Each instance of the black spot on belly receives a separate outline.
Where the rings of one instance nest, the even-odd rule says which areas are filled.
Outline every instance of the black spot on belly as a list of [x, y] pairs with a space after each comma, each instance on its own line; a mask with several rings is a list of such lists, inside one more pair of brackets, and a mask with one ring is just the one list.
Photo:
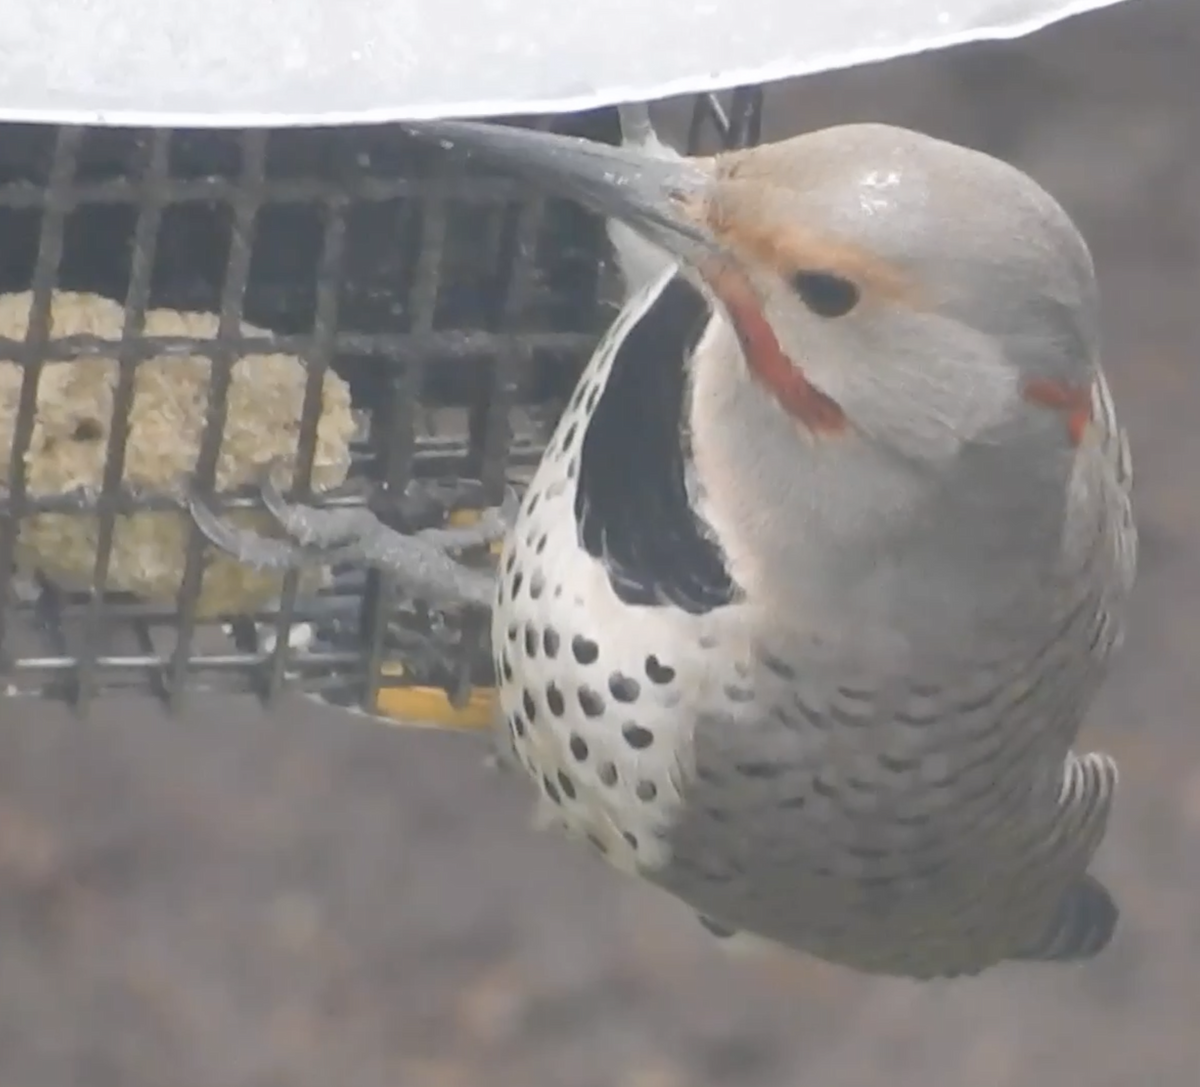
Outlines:
[[615, 672], [609, 676], [608, 685], [610, 693], [616, 701], [627, 704], [636, 702], [640, 693], [640, 686], [636, 680], [619, 672]]
[[622, 729], [622, 734], [627, 744], [635, 750], [644, 750], [653, 744], [654, 737], [651, 731], [633, 722], [627, 722]]
[[575, 635], [572, 640], [571, 646], [573, 655], [577, 663], [585, 666], [596, 662], [599, 655], [599, 648], [597, 643], [580, 635]]
[[577, 693], [577, 697], [580, 708], [587, 718], [599, 718], [605, 712], [605, 704], [601, 695], [592, 688], [585, 685], [580, 687]]
[[676, 674], [675, 669], [662, 663], [656, 655], [652, 654], [646, 657], [644, 668], [648, 679], [656, 685], [663, 685], [668, 684], [674, 679]]

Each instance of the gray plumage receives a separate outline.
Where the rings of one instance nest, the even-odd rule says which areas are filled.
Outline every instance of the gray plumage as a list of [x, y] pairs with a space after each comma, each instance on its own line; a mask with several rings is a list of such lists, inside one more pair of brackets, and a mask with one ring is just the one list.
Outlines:
[[[985, 662], [939, 648], [920, 672], [881, 668], [852, 634], [761, 610], [772, 601], [750, 597], [699, 616], [672, 607], [631, 607], [618, 600], [598, 561], [578, 548], [573, 508], [578, 483], [570, 476], [587, 423], [586, 396], [566, 413], [508, 540], [493, 627], [502, 705], [516, 758], [537, 783], [550, 817], [600, 850], [615, 866], [640, 874], [682, 898], [709, 919], [867, 970], [924, 977], [974, 972], [1002, 958], [1068, 958], [1091, 954], [1108, 938], [1116, 915], [1106, 891], [1083, 872], [1104, 832], [1117, 770], [1108, 756], [1068, 752], [1118, 632], [1116, 612], [1128, 579], [1122, 480], [1123, 444], [1097, 442], [1095, 468], [1115, 519], [1093, 513], [1092, 564], [1047, 612], [1040, 638], [982, 631], [972, 639], [989, 652]], [[654, 296], [653, 288], [625, 310], [606, 342], [619, 344]], [[613, 354], [600, 351], [580, 388], [602, 387]], [[1011, 620], [1028, 602], [1014, 598]]]
[[1005, 959], [1069, 961], [1093, 956], [1110, 941], [1118, 912], [1108, 892], [1087, 870], [1105, 830], [1118, 774], [1108, 755], [1074, 751], [1079, 729], [1120, 638], [1136, 557], [1128, 448], [1098, 361], [1095, 282], [1087, 247], [1062, 209], [1029, 178], [989, 157], [886, 125], [845, 126], [710, 160], [656, 159], [478, 125], [439, 123], [413, 129], [495, 158], [620, 217], [678, 260], [633, 295], [591, 359], [505, 540], [492, 624], [504, 743], [537, 786], [549, 818], [608, 858], [688, 902], [718, 934], [745, 931], [864, 971], [922, 977], [975, 973]]

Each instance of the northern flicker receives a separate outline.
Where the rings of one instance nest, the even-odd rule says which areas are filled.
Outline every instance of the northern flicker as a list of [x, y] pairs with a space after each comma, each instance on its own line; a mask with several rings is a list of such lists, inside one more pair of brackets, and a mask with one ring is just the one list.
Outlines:
[[200, 512], [211, 538], [255, 564], [287, 565], [333, 555], [382, 565], [426, 599], [490, 605], [503, 741], [560, 825], [609, 859], [684, 900], [716, 934], [748, 933], [868, 972], [923, 978], [977, 973], [1003, 960], [1082, 961], [1108, 945], [1119, 911], [1089, 867], [1106, 827], [1118, 771], [1109, 755], [1075, 751], [1077, 735], [1120, 637], [1137, 561], [1129, 450], [1098, 360], [1097, 291], [1088, 247], [1063, 209], [1027, 175], [986, 155], [897, 127], [856, 123], [709, 158], [673, 157], [485, 123], [414, 123], [412, 132], [508, 168], [628, 226], [671, 259], [632, 295], [594, 354], [507, 532], [497, 581], [455, 566], [435, 538], [402, 538], [366, 516], [275, 505], [281, 522], [302, 545], [252, 539]]

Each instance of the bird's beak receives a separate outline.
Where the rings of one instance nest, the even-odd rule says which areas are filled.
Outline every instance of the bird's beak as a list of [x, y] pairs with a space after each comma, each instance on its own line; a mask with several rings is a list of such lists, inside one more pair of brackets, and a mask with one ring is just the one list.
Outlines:
[[459, 149], [484, 159], [552, 193], [573, 199], [605, 216], [619, 220], [681, 260], [693, 265], [720, 254], [721, 247], [702, 222], [703, 211], [713, 180], [711, 160], [656, 157], [631, 149], [504, 125], [459, 121], [408, 122], [403, 126], [414, 136], [439, 142], [448, 149]]

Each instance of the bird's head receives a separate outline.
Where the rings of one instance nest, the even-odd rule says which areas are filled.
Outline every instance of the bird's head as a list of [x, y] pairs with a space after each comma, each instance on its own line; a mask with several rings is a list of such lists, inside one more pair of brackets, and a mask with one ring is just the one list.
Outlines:
[[1061, 207], [1028, 176], [990, 156], [907, 130], [873, 123], [830, 128], [769, 145], [710, 157], [673, 159], [505, 126], [437, 121], [412, 130], [487, 157], [533, 181], [624, 222], [673, 255], [690, 277], [720, 303], [727, 315], [696, 354], [691, 388], [696, 457], [715, 505], [726, 504], [734, 563], [742, 526], [757, 525], [750, 566], [777, 547], [768, 565], [794, 560], [798, 535], [847, 546], [864, 542], [863, 563], [909, 547], [926, 532], [952, 529], [962, 551], [1002, 553], [1011, 532], [1055, 534], [1077, 449], [1089, 429], [1097, 351], [1097, 296], [1091, 260], [1083, 239]]

